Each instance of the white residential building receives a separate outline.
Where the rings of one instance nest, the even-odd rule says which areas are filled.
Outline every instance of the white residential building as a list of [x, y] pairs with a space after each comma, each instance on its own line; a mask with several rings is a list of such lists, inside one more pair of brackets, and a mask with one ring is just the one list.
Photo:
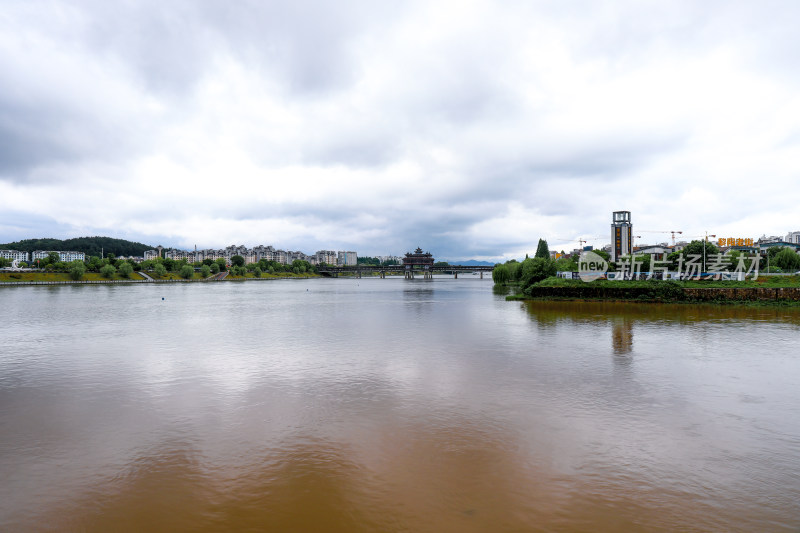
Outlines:
[[9, 250], [0, 250], [0, 258], [8, 259], [12, 261], [19, 261], [28, 262], [29, 255], [27, 251]]
[[357, 265], [357, 253], [348, 251], [339, 251], [337, 258], [337, 265], [342, 266], [353, 266]]
[[85, 261], [85, 255], [83, 252], [69, 251], [60, 251], [56, 253], [58, 253], [62, 262]]
[[259, 246], [254, 247], [252, 251], [256, 257], [256, 262], [260, 261], [263, 259], [267, 261], [276, 261], [275, 256], [276, 251], [271, 245], [269, 246], [257, 245]]
[[800, 231], [793, 231], [795, 232], [790, 232], [786, 237], [785, 241], [791, 243], [796, 244], [800, 244]]
[[287, 263], [291, 263], [296, 260], [308, 261], [308, 256], [304, 253], [300, 251], [287, 251]]
[[324, 263], [330, 265], [337, 265], [337, 254], [335, 251], [327, 250], [319, 250], [315, 255], [317, 264]]
[[31, 253], [31, 261], [35, 261], [37, 259], [43, 259], [48, 258], [50, 253], [57, 253], [59, 256], [59, 261], [64, 262], [70, 262], [76, 260], [85, 261], [85, 255], [83, 252], [69, 251], [49, 251], [37, 250]]

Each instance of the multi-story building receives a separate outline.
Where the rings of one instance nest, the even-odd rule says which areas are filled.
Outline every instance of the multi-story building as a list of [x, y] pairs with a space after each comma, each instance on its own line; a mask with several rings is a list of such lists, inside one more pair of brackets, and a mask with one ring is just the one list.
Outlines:
[[[271, 246], [258, 245], [251, 249], [241, 245], [232, 245], [222, 249], [211, 249], [188, 251], [173, 249], [168, 250], [161, 253], [161, 250], [149, 250], [145, 252], [145, 259], [154, 259], [162, 255], [175, 260], [185, 260], [191, 263], [198, 262], [208, 259], [215, 261], [222, 258], [229, 262], [232, 257], [236, 255], [242, 256], [248, 265], [262, 260], [273, 261], [282, 264], [290, 264], [296, 260], [307, 261], [312, 264], [344, 265], [349, 266], [357, 264], [357, 252], [343, 251], [321, 250], [310, 256], [300, 251], [291, 251], [277, 250]], [[401, 259], [394, 256], [385, 256], [392, 259]]]
[[255, 255], [256, 259], [256, 262], [263, 260], [270, 261], [276, 261], [275, 256], [276, 251], [271, 245], [269, 246], [257, 245], [259, 246], [254, 247], [252, 251]]
[[611, 259], [612, 262], [623, 256], [630, 255], [632, 250], [632, 228], [631, 215], [630, 211], [617, 211], [613, 213], [613, 218], [611, 226], [611, 238], [612, 242]]
[[308, 261], [308, 256], [300, 251], [287, 251], [287, 263], [291, 263], [296, 260]]
[[43, 259], [48, 258], [50, 253], [57, 253], [59, 256], [59, 261], [64, 262], [69, 262], [77, 260], [84, 261], [86, 256], [83, 252], [69, 251], [49, 251], [37, 250], [31, 253], [31, 260], [34, 261], [38, 259]]
[[356, 252], [344, 251], [339, 251], [337, 255], [337, 265], [342, 266], [353, 266], [357, 265], [357, 256]]
[[330, 265], [336, 265], [338, 257], [336, 251], [326, 250], [321, 250], [315, 253], [316, 264], [320, 264], [324, 263]]
[[281, 264], [287, 264], [288, 261], [287, 252], [283, 250], [275, 250], [274, 256], [273, 260]]
[[85, 261], [85, 255], [83, 252], [69, 251], [58, 251], [58, 253], [62, 262]]
[[172, 259], [176, 261], [183, 260], [189, 260], [190, 253], [186, 251], [182, 250], [174, 249], [170, 249], [163, 253], [164, 258]]
[[791, 243], [796, 244], [800, 244], [800, 231], [793, 231], [795, 232], [791, 232], [786, 236], [785, 241]]
[[16, 261], [29, 262], [29, 253], [25, 251], [11, 250], [0, 250], [0, 258], [8, 259], [12, 261]]

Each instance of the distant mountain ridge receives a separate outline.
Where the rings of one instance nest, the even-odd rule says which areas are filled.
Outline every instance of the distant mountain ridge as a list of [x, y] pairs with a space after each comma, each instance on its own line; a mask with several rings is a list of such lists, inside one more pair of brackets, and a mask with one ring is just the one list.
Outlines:
[[467, 260], [465, 261], [449, 261], [449, 263], [454, 265], [471, 266], [494, 266], [496, 263], [484, 261], [472, 260]]
[[20, 250], [30, 252], [37, 250], [74, 251], [82, 252], [88, 256], [98, 256], [111, 253], [117, 256], [143, 256], [144, 251], [153, 249], [153, 246], [137, 242], [108, 237], [95, 236], [93, 237], [80, 237], [63, 240], [51, 238], [28, 239], [6, 244], [0, 244], [0, 249]]

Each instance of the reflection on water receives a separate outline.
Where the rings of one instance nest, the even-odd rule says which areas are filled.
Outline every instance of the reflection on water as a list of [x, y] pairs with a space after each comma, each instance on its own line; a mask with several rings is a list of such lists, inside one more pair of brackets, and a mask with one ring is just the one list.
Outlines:
[[616, 355], [623, 355], [631, 353], [633, 345], [633, 324], [632, 320], [626, 317], [615, 317], [612, 323], [612, 342], [613, 350]]
[[207, 286], [14, 288], [0, 294], [9, 309], [28, 306], [29, 314], [9, 314], [0, 338], [0, 490], [0, 530], [17, 531], [676, 531], [792, 531], [800, 527], [800, 399], [796, 382], [800, 367], [795, 349], [800, 313], [783, 309], [572, 302], [506, 302], [485, 280], [312, 280], [294, 283], [216, 284]]

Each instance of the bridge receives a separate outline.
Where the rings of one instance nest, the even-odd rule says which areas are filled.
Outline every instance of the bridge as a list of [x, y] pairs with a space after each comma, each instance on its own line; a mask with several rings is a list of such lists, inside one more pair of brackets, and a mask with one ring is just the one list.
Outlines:
[[429, 265], [419, 266], [413, 265], [395, 265], [389, 266], [358, 265], [354, 266], [317, 266], [317, 273], [327, 277], [337, 277], [341, 274], [351, 275], [357, 278], [361, 278], [363, 274], [371, 275], [377, 272], [383, 280], [387, 274], [404, 274], [405, 279], [413, 279], [420, 274], [426, 279], [431, 279], [434, 273], [451, 274], [457, 279], [459, 273], [479, 273], [482, 280], [485, 273], [491, 273], [495, 266], [443, 265], [439, 266]]

